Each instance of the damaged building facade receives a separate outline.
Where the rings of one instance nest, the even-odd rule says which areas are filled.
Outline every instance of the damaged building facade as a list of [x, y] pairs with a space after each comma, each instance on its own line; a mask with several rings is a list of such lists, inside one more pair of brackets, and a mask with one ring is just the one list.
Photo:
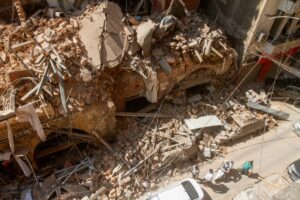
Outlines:
[[[299, 1], [287, 0], [277, 0], [273, 1], [263, 0], [257, 0], [245, 3], [239, 0], [221, 1], [215, 0], [213, 1], [203, 1], [201, 5], [211, 19], [215, 19], [218, 24], [230, 35], [235, 42], [235, 48], [239, 54], [240, 60], [242, 65], [241, 70], [240, 80], [251, 70], [248, 80], [251, 81], [263, 82], [268, 78], [274, 78], [276, 74], [280, 61], [284, 61], [286, 65], [281, 67], [290, 74], [293, 68], [299, 69], [299, 64], [297, 60], [299, 56], [299, 16], [300, 12], [299, 7]], [[299, 76], [294, 70], [292, 74]], [[255, 65], [254, 69], [251, 68]]]
[[[234, 64], [235, 55], [233, 49], [229, 46], [222, 30], [215, 28], [211, 28], [196, 15], [184, 25], [177, 17], [170, 15], [160, 19], [160, 23], [150, 19], [141, 22], [130, 16], [126, 17], [116, 3], [104, 3], [99, 6], [87, 9], [82, 16], [68, 20], [63, 18], [41, 18], [40, 15], [47, 15], [50, 11], [41, 12], [24, 22], [31, 25], [28, 30], [12, 24], [2, 25], [2, 39], [6, 40], [1, 48], [1, 66], [6, 69], [2, 73], [1, 81], [2, 101], [2, 121], [10, 121], [1, 125], [2, 149], [9, 149], [9, 140], [6, 130], [11, 129], [15, 143], [30, 145], [30, 160], [34, 161], [35, 147], [56, 129], [66, 130], [70, 129], [79, 130], [89, 134], [96, 131], [102, 136], [114, 135], [116, 127], [115, 112], [126, 111], [126, 103], [141, 98], [146, 98], [149, 103], [157, 103], [171, 91], [179, 82], [182, 89], [216, 81], [216, 77], [224, 75]], [[31, 113], [22, 120], [17, 111], [23, 105], [25, 110], [29, 109]], [[62, 149], [70, 147], [66, 144]]]
[[[250, 111], [250, 109], [263, 111], [266, 107], [257, 107], [256, 102], [268, 106], [266, 93], [257, 94], [253, 91], [248, 91], [245, 97], [240, 97], [233, 101], [227, 101], [234, 89], [228, 83], [236, 79], [240, 71], [237, 54], [225, 32], [226, 28], [221, 28], [201, 12], [202, 7], [210, 6], [198, 1], [181, 0], [123, 1], [73, 1], [69, 0], [23, 1], [14, 0], [11, 4], [6, 3], [4, 8], [10, 12], [1, 13], [2, 20], [0, 24], [0, 66], [1, 70], [0, 81], [1, 102], [0, 121], [0, 144], [3, 179], [2, 193], [6, 199], [29, 193], [36, 199], [53, 199], [53, 195], [62, 198], [61, 191], [67, 191], [66, 199], [77, 196], [74, 191], [81, 191], [80, 197], [90, 196], [86, 199], [95, 199], [99, 196], [103, 199], [136, 199], [153, 186], [154, 180], [159, 182], [158, 175], [171, 173], [169, 169], [173, 164], [195, 156], [199, 152], [209, 159], [214, 153], [222, 150], [220, 145], [264, 128], [266, 121], [269, 127], [275, 126], [277, 122], [274, 118], [287, 119], [289, 114], [272, 111], [270, 116]], [[30, 182], [30, 187], [11, 183], [24, 183], [24, 175]], [[245, 98], [251, 99], [253, 104], [241, 105]], [[76, 173], [84, 169], [88, 169], [86, 173]], [[261, 41], [267, 42], [263, 33]], [[216, 88], [221, 88], [221, 92], [217, 94]], [[206, 94], [202, 96], [193, 92]]]

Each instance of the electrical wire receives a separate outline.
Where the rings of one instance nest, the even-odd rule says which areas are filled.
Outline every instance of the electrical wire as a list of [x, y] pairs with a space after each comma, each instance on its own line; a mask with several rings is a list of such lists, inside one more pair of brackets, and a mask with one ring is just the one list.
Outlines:
[[[266, 129], [266, 125], [265, 123], [264, 127], [262, 140], [260, 156], [259, 163], [259, 174], [261, 173], [262, 167], [263, 158], [264, 142]], [[275, 78], [273, 82], [272, 86], [269, 90], [267, 94], [270, 94], [269, 99], [270, 102], [273, 96], [273, 93], [275, 88], [276, 82], [279, 76], [281, 71], [281, 67], [278, 67]], [[287, 37], [285, 42], [283, 51], [285, 51], [288, 43], [290, 34], [288, 34], [288, 37]], [[258, 184], [258, 196], [260, 196], [260, 190], [261, 192], [260, 184]], [[281, 56], [280, 63], [282, 63], [284, 57], [283, 54]], [[268, 109], [267, 113], [268, 119], [269, 117], [269, 111]], [[290, 25], [290, 31], [292, 27]], [[287, 60], [286, 58], [285, 62], [285, 64]]]
[[[257, 65], [261, 59], [263, 57], [261, 56], [260, 56], [258, 61], [249, 71], [246, 75], [233, 91], [231, 93], [225, 101], [225, 102], [229, 100], [234, 94], [241, 85], [253, 70]], [[264, 134], [262, 139], [262, 144], [260, 152], [259, 167], [259, 173], [261, 172], [262, 166], [263, 153], [264, 147], [263, 149], [264, 140]], [[276, 82], [279, 76], [281, 70], [280, 66], [277, 71], [276, 76], [271, 88], [270, 87], [269, 93], [271, 90], [271, 96], [269, 100], [272, 98], [272, 97]], [[283, 51], [285, 51], [288, 41], [290, 34], [289, 34], [285, 42]], [[213, 1], [219, 12], [219, 13], [223, 14], [222, 12], [214, 0]], [[266, 123], [264, 126], [263, 134], [266, 132]], [[250, 47], [255, 43], [255, 39], [249, 46]], [[283, 53], [279, 62], [282, 63], [283, 55]], [[258, 187], [258, 197], [260, 193], [260, 187]], [[224, 18], [226, 23], [228, 24], [226, 17], [222, 17]], [[251, 33], [255, 34], [257, 33], [257, 31]], [[297, 62], [299, 62], [300, 61], [293, 58]], [[247, 48], [246, 51], [247, 52], [250, 48]], [[267, 113], [268, 118], [269, 117], [269, 113]], [[289, 55], [288, 57], [290, 57]]]

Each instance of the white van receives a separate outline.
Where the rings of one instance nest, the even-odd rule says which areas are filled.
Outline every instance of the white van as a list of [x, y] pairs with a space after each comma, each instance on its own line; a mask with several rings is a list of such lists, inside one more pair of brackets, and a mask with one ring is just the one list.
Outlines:
[[171, 186], [161, 190], [157, 193], [145, 199], [146, 200], [202, 200], [204, 196], [203, 192], [200, 186], [196, 181], [196, 180], [190, 178], [179, 182], [174, 185]]

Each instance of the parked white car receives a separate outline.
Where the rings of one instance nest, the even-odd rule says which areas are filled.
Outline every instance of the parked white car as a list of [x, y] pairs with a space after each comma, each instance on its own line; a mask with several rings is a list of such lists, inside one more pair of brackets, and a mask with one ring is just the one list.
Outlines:
[[201, 200], [204, 198], [204, 194], [200, 186], [196, 181], [196, 180], [190, 178], [181, 181], [169, 187], [163, 189], [158, 192], [159, 193], [152, 194], [144, 200]]

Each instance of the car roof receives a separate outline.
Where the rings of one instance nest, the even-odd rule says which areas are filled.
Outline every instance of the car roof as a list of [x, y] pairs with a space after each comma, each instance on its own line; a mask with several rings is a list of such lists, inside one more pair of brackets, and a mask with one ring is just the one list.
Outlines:
[[203, 192], [201, 188], [197, 183], [195, 180], [188, 178], [190, 179], [186, 179], [170, 187], [168, 187], [160, 191], [154, 195], [146, 199], [147, 200], [191, 200], [191, 197], [197, 195], [197, 199], [202, 199], [203, 197]]
[[185, 190], [181, 184], [176, 186], [175, 186], [161, 193], [157, 194], [157, 195], [159, 198], [159, 200], [168, 200], [173, 199], [173, 200], [177, 199], [184, 200], [190, 200], [190, 198], [188, 194]]

